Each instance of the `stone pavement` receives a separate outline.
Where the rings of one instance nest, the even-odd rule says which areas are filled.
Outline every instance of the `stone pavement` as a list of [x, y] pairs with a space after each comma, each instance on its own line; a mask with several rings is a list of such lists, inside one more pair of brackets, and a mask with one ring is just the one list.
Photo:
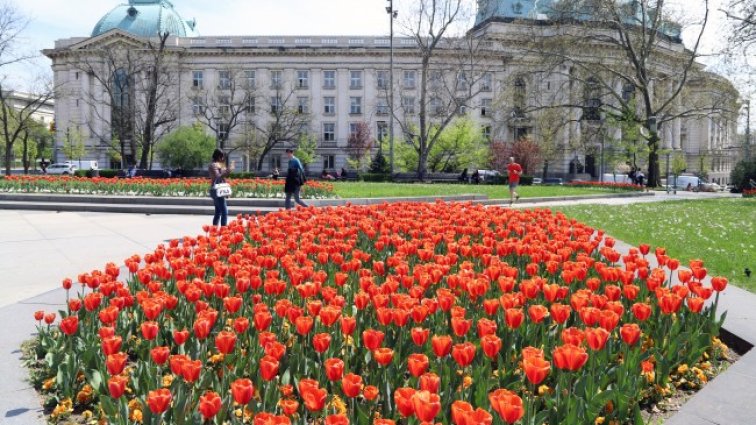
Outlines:
[[[0, 424], [17, 425], [44, 424], [40, 400], [27, 381], [27, 370], [21, 365], [19, 345], [35, 333], [32, 313], [37, 310], [55, 311], [62, 307], [65, 297], [59, 283], [65, 276], [74, 278], [81, 272], [102, 268], [110, 260], [120, 265], [125, 258], [135, 253], [141, 254], [153, 250], [156, 245], [168, 239], [201, 233], [201, 225], [209, 223], [209, 217], [160, 215], [83, 213], [67, 212], [0, 211], [0, 275], [4, 277], [3, 290], [0, 294], [0, 323], [7, 324], [0, 336], [0, 376], [4, 377], [0, 387]], [[756, 392], [752, 385], [756, 374], [756, 350], [743, 356], [741, 360], [707, 386], [674, 417], [666, 422], [673, 425], [725, 424], [756, 425], [756, 403], [750, 402]], [[725, 328], [756, 346], [756, 295], [730, 286], [720, 300], [720, 310], [729, 310]], [[704, 199], [729, 194], [699, 194], [679, 192], [677, 196], [656, 195], [652, 197], [544, 203], [532, 205], [538, 207], [581, 203], [624, 204], [639, 202], [655, 202], [673, 199]], [[625, 251], [630, 247], [619, 242], [617, 248]], [[518, 203], [516, 207], [528, 207], [527, 203]]]

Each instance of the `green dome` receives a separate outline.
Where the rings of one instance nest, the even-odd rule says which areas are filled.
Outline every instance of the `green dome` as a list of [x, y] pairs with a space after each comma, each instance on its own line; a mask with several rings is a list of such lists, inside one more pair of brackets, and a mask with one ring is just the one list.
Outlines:
[[184, 37], [194, 37], [199, 35], [196, 30], [196, 22], [183, 20], [169, 0], [129, 0], [129, 4], [121, 4], [105, 15], [97, 24], [92, 32], [93, 37], [103, 34], [114, 29], [119, 29], [141, 37], [154, 37], [161, 33], [168, 32], [171, 36]]

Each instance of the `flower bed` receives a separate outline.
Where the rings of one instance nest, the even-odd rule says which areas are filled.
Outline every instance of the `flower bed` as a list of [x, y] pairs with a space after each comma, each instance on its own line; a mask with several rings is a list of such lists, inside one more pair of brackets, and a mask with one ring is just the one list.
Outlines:
[[[57, 193], [156, 196], [181, 196], [204, 197], [208, 196], [209, 183], [207, 179], [197, 178], [181, 178], [155, 179], [138, 177], [126, 179], [122, 178], [91, 178], [52, 176], [7, 176], [0, 178], [0, 191], [11, 192], [38, 193]], [[268, 198], [283, 197], [284, 180], [260, 179], [228, 179], [234, 190], [232, 197], [245, 198]], [[302, 188], [302, 197], [309, 198], [331, 198], [335, 197], [332, 185], [316, 181], [308, 181]]]
[[[594, 229], [547, 210], [522, 211], [440, 202], [433, 204], [405, 204], [301, 210], [237, 219], [221, 231], [206, 226], [204, 235], [174, 240], [148, 254], [126, 258], [124, 270], [114, 264], [64, 281], [69, 306], [59, 313], [37, 312], [39, 338], [33, 356], [43, 369], [33, 382], [47, 396], [54, 421], [87, 408], [87, 416], [114, 424], [287, 423], [366, 424], [422, 423], [487, 424], [543, 424], [642, 423], [639, 405], [671, 392], [670, 377], [687, 372], [688, 382], [705, 381], [711, 365], [686, 369], [718, 355], [716, 302], [706, 307], [704, 301], [725, 288], [728, 280], [716, 276], [707, 287], [700, 283], [707, 273], [701, 261], [690, 261], [692, 271], [678, 270], [680, 262], [644, 244], [623, 257], [613, 247], [615, 241]], [[647, 256], [654, 255], [663, 267], [650, 269]], [[684, 283], [670, 284], [673, 273]]]
[[745, 189], [747, 190], [743, 190], [743, 197], [746, 198], [756, 198], [756, 189], [750, 189], [752, 190]]
[[621, 191], [643, 191], [644, 187], [640, 185], [628, 183], [606, 182], [582, 181], [576, 181], [567, 183], [568, 186], [580, 187], [595, 188], [609, 189]]

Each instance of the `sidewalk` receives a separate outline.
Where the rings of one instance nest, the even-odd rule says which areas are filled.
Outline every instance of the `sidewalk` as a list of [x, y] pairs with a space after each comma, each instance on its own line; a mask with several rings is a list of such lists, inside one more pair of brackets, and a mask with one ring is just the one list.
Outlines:
[[[0, 297], [0, 323], [7, 324], [0, 336], [0, 376], [4, 377], [0, 387], [0, 424], [27, 425], [44, 424], [40, 399], [26, 381], [28, 372], [20, 363], [20, 344], [34, 335], [35, 325], [31, 315], [37, 310], [56, 311], [63, 306], [65, 296], [59, 282], [65, 277], [76, 277], [79, 273], [102, 267], [111, 260], [120, 266], [125, 258], [135, 253], [142, 254], [152, 251], [158, 244], [173, 238], [201, 233], [201, 226], [208, 223], [210, 217], [192, 216], [156, 216], [128, 214], [68, 213], [0, 211], [0, 273], [6, 277]], [[666, 423], [672, 425], [698, 425], [711, 424], [754, 425], [756, 416], [756, 403], [751, 402], [756, 392], [752, 384], [756, 375], [756, 350], [752, 350], [723, 374], [711, 382]], [[720, 298], [720, 311], [728, 311], [725, 329], [756, 346], [756, 295], [730, 285]], [[665, 201], [665, 194], [652, 197], [624, 199], [610, 201], [624, 203]], [[705, 199], [715, 194], [686, 194], [672, 199]], [[616, 248], [624, 254], [631, 246], [618, 241]], [[579, 201], [605, 204], [608, 200]]]

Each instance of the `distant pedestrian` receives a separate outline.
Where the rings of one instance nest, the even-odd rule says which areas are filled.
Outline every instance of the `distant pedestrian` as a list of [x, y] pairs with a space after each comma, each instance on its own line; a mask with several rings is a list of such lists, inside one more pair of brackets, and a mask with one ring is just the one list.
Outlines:
[[472, 175], [471, 176], [471, 182], [475, 184], [479, 184], [481, 179], [479, 170], [476, 169]]
[[277, 181], [280, 176], [279, 168], [275, 167], [271, 176], [272, 179]]
[[290, 148], [286, 149], [286, 153], [289, 159], [288, 167], [284, 190], [286, 195], [285, 202], [285, 209], [291, 209], [292, 207], [291, 200], [293, 196], [295, 203], [304, 207], [309, 206], [300, 199], [300, 190], [302, 185], [306, 182], [305, 171], [299, 159], [294, 156], [294, 150]]
[[515, 157], [509, 157], [509, 163], [507, 167], [508, 173], [508, 177], [510, 196], [510, 205], [514, 204], [515, 201], [519, 199], [519, 195], [516, 191], [518, 185], [520, 181], [520, 177], [523, 171], [521, 165], [515, 162]]
[[644, 187], [645, 177], [644, 173], [640, 170], [638, 170], [638, 171], [636, 174], [636, 184], [640, 186], [641, 186], [642, 189]]
[[213, 153], [212, 158], [212, 162], [209, 166], [210, 189], [209, 192], [214, 204], [215, 212], [214, 210], [213, 226], [226, 226], [228, 219], [228, 209], [227, 202], [225, 197], [218, 196], [214, 187], [216, 184], [225, 182], [225, 178], [229, 175], [230, 171], [225, 167], [225, 155], [220, 149], [216, 149]]

